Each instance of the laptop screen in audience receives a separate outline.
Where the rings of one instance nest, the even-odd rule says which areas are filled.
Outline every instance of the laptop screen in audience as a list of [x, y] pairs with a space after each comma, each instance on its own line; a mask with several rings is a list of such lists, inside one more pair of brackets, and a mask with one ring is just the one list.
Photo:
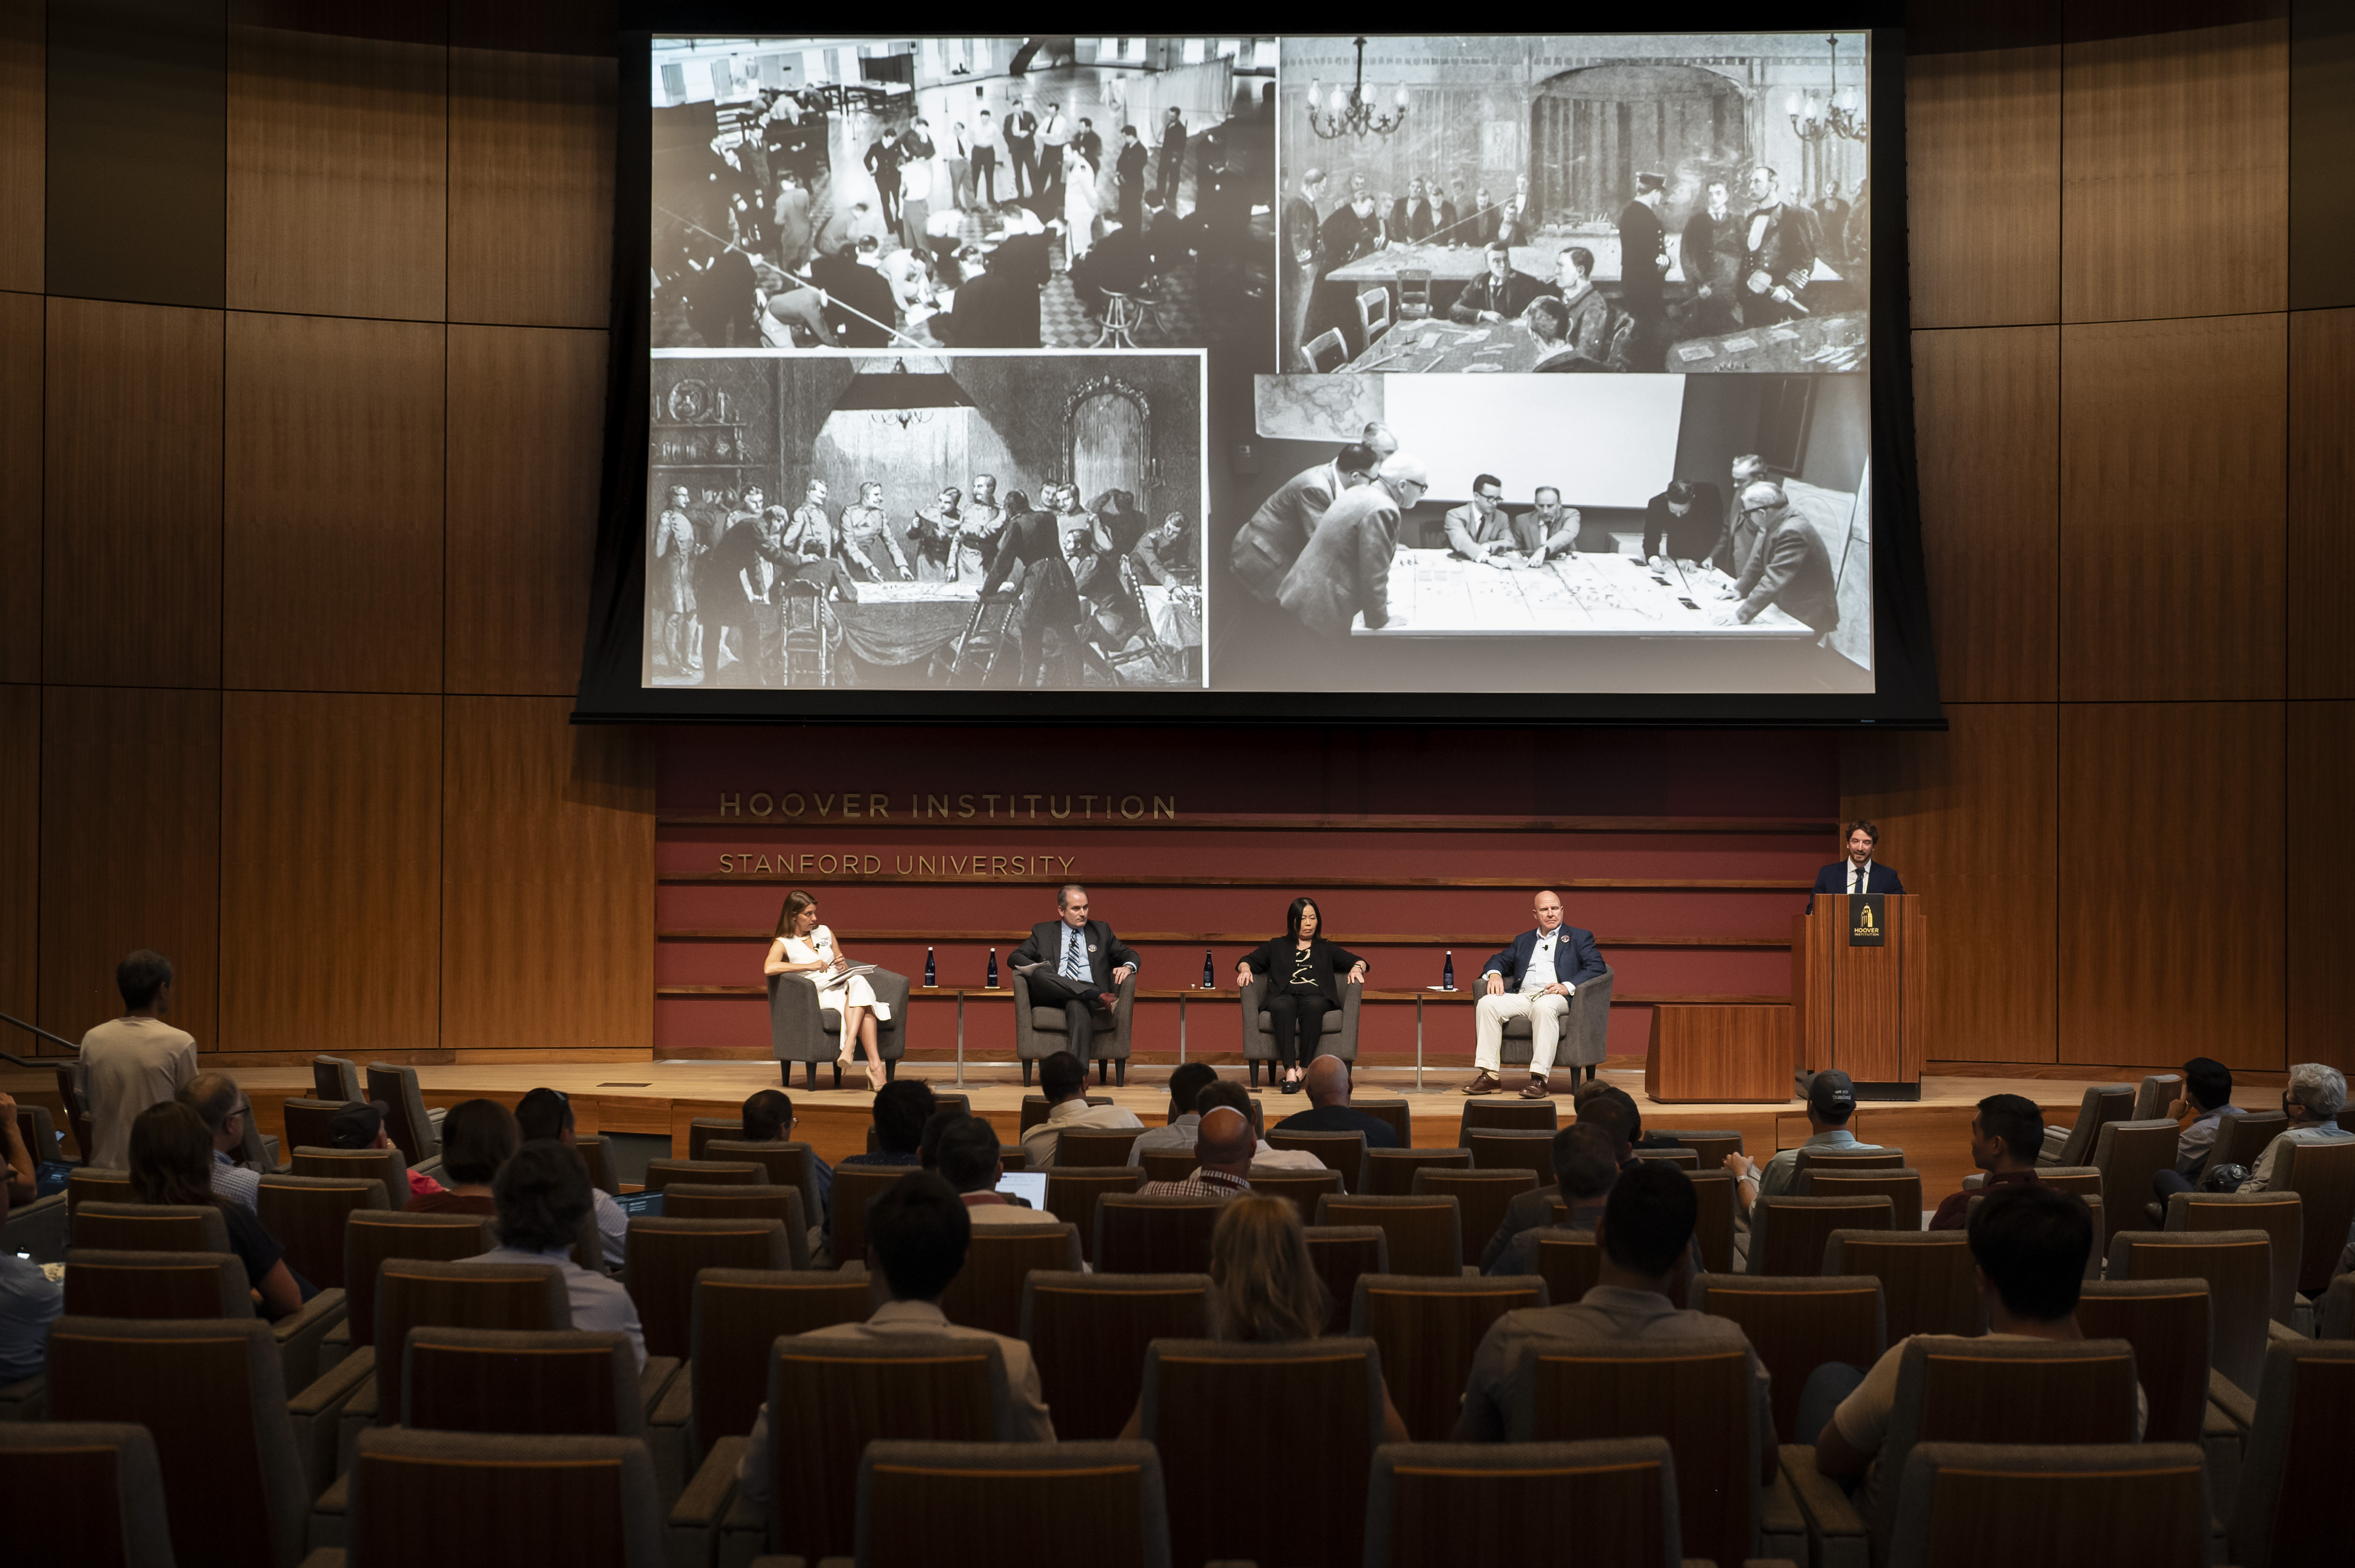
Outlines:
[[996, 1189], [998, 1192], [1024, 1200], [1034, 1209], [1044, 1210], [1046, 1206], [1047, 1174], [1043, 1172], [1030, 1171], [1003, 1172]]

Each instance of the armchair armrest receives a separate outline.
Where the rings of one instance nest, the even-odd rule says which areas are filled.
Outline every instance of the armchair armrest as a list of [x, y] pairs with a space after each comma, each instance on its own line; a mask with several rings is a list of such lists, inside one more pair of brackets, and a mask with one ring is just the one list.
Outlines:
[[[303, 1466], [307, 1489], [315, 1497], [337, 1474], [340, 1428], [346, 1408], [364, 1386], [374, 1394], [375, 1349], [365, 1345], [289, 1398], [288, 1410], [298, 1457]], [[340, 1539], [323, 1543], [341, 1544]]]
[[331, 1549], [340, 1552], [348, 1546], [349, 1472], [346, 1472], [334, 1478], [332, 1484], [315, 1495], [308, 1525], [308, 1542], [314, 1550]]
[[0, 1386], [0, 1420], [37, 1420], [42, 1418], [46, 1403], [46, 1374], [37, 1373], [31, 1377]]
[[826, 1048], [815, 981], [805, 973], [767, 976], [773, 1053], [779, 1061], [813, 1061], [832, 1054]]
[[709, 1568], [717, 1560], [719, 1530], [736, 1502], [735, 1472], [751, 1439], [733, 1436], [717, 1442], [673, 1505], [666, 1521], [666, 1557], [670, 1568]]
[[348, 1315], [345, 1319], [328, 1329], [318, 1341], [314, 1377], [322, 1376], [351, 1353], [352, 1348]]
[[1838, 1484], [1817, 1470], [1814, 1448], [1808, 1445], [1781, 1445], [1782, 1479], [1789, 1485], [1790, 1494], [1806, 1520], [1812, 1548], [1811, 1561], [1820, 1568], [1841, 1568], [1866, 1563], [1869, 1556], [1869, 1534], [1866, 1523]]
[[291, 1389], [305, 1387], [317, 1376], [320, 1347], [327, 1333], [348, 1317], [348, 1301], [345, 1287], [333, 1287], [321, 1290], [294, 1312], [272, 1323], [272, 1333], [280, 1350], [285, 1386]]
[[2211, 1408], [2221, 1413], [2237, 1425], [2243, 1435], [2253, 1427], [2255, 1413], [2254, 1400], [2221, 1373], [2211, 1370], [2209, 1383], [2209, 1398]]

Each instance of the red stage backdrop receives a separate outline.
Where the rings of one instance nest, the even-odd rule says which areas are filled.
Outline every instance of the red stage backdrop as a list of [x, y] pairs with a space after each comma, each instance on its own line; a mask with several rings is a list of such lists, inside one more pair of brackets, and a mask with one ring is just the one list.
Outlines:
[[[1571, 923], [1593, 929], [1616, 974], [1611, 1054], [1640, 1058], [1657, 1003], [1787, 1001], [1790, 924], [1817, 866], [1835, 858], [1838, 788], [1834, 738], [1807, 733], [997, 729], [686, 728], [665, 733], [658, 790], [656, 1055], [765, 1056], [769, 1039], [760, 965], [784, 893], [805, 887], [847, 951], [921, 981], [927, 947], [935, 950], [939, 991], [911, 1002], [911, 1054], [946, 1057], [957, 1047], [960, 1011], [968, 1061], [1010, 1059], [1013, 1029], [1006, 994], [983, 991], [988, 948], [1006, 957], [1035, 922], [1052, 918], [1058, 884], [1085, 882], [1094, 908], [1143, 957], [1135, 1043], [1140, 1060], [1174, 1060], [1183, 1034], [1188, 1057], [1241, 1058], [1232, 968], [1244, 950], [1280, 930], [1291, 897], [1316, 895], [1333, 938], [1372, 960], [1360, 1053], [1389, 1066], [1412, 1061], [1420, 1016], [1428, 1061], [1451, 1066], [1469, 1057], [1471, 987], [1486, 957], [1528, 923], [1531, 891], [1560, 889]], [[1430, 993], [1452, 948], [1459, 993]], [[1206, 948], [1223, 997], [1200, 993]]]

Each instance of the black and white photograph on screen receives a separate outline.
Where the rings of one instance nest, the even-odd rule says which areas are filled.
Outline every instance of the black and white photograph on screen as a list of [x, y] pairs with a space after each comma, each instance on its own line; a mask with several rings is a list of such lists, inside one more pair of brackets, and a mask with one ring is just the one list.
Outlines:
[[1277, 126], [1284, 185], [1279, 207], [1281, 360], [1287, 372], [1806, 374], [1860, 370], [1866, 362], [1870, 198], [1867, 36], [1864, 32], [1284, 38]]
[[1259, 364], [1273, 313], [1275, 39], [1246, 37], [893, 38], [783, 37], [655, 38], [652, 46], [651, 343], [655, 348], [1148, 348], [1199, 346], [1248, 333]]
[[[1504, 376], [1479, 381], [1374, 376], [1260, 377], [1261, 498], [1243, 523], [1214, 538], [1213, 662], [1222, 683], [1251, 668], [1314, 669], [1343, 689], [1423, 689], [1495, 678], [1500, 668], [1576, 691], [1871, 689], [1872, 665], [1870, 420], [1868, 377], [1858, 376], [1652, 376], [1602, 378]], [[1502, 645], [1526, 643], [1527, 660]]]
[[1200, 687], [1203, 683], [1203, 354], [1193, 350], [1116, 354], [900, 353], [796, 355], [741, 351], [657, 351], [651, 361], [645, 683], [653, 686], [802, 689], [1057, 690]]

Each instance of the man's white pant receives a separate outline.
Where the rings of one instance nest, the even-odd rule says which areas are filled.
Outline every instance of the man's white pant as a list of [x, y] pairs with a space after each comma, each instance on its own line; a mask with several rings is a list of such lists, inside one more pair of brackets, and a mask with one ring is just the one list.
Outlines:
[[1511, 992], [1481, 996], [1476, 1006], [1476, 1066], [1491, 1074], [1499, 1074], [1502, 1036], [1507, 1021], [1520, 1018], [1529, 1019], [1532, 1050], [1529, 1071], [1540, 1077], [1548, 1075], [1555, 1055], [1561, 1027], [1569, 1011], [1571, 997], [1565, 994], [1526, 994]]

